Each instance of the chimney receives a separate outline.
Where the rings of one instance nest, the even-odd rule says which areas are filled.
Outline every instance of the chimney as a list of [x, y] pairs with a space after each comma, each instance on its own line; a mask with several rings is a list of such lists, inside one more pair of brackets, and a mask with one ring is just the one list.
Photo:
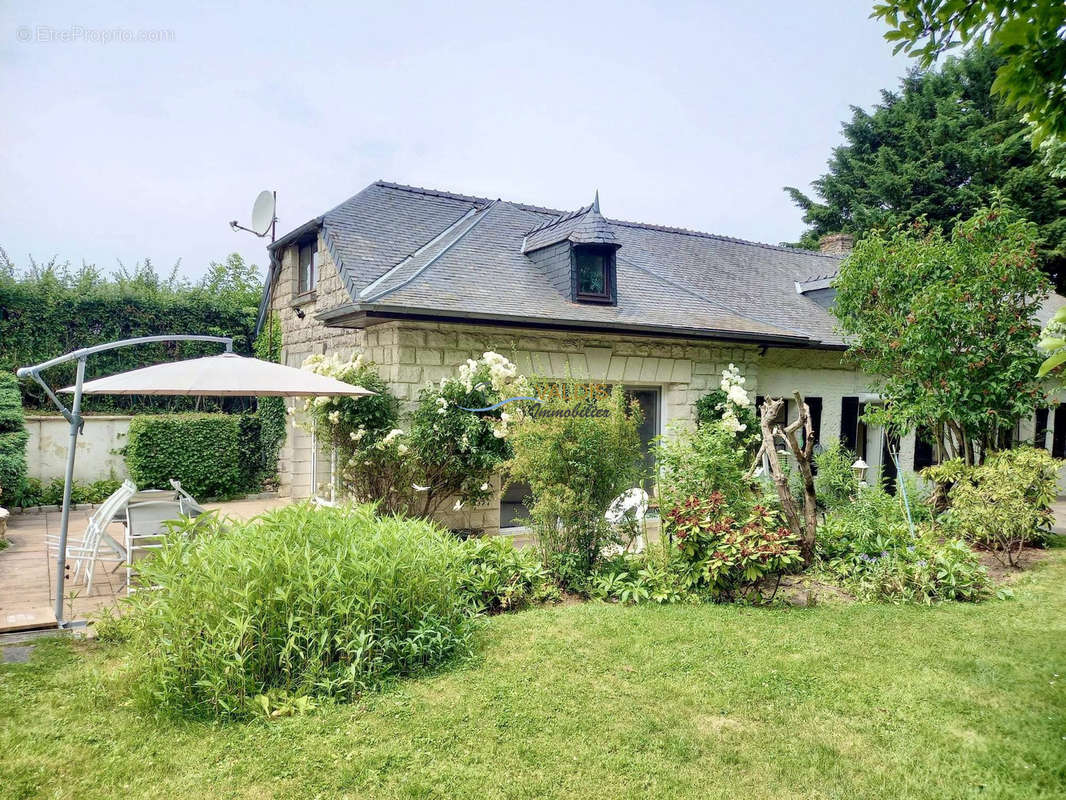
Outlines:
[[823, 236], [819, 241], [820, 252], [829, 255], [846, 256], [851, 252], [854, 244], [854, 235], [843, 233], [834, 233]]

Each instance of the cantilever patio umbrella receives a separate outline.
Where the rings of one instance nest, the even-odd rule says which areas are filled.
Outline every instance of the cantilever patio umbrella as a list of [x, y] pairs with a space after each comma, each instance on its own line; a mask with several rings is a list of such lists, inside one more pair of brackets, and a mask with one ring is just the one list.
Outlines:
[[[67, 627], [63, 617], [64, 570], [74, 462], [78, 435], [82, 427], [81, 402], [84, 393], [205, 396], [363, 396], [375, 394], [367, 389], [304, 370], [233, 354], [232, 339], [225, 337], [185, 335], [143, 337], [80, 349], [38, 365], [19, 369], [16, 374], [21, 378], [31, 378], [39, 384], [71, 425], [58, 551], [55, 614], [59, 627]], [[159, 364], [86, 382], [84, 376], [87, 358], [95, 353], [138, 344], [164, 341], [203, 341], [224, 344], [227, 350], [224, 354]], [[47, 368], [77, 359], [76, 384], [59, 391], [74, 394], [69, 410], [39, 374]]]

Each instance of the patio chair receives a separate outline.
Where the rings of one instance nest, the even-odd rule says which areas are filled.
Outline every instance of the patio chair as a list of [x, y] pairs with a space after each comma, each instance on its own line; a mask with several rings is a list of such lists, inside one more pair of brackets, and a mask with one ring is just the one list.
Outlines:
[[[65, 557], [72, 566], [71, 580], [77, 580], [79, 576], [84, 575], [86, 585], [91, 587], [96, 560], [117, 560], [116, 568], [126, 560], [127, 553], [107, 532], [108, 527], [122, 510], [129, 500], [137, 491], [136, 485], [130, 480], [125, 480], [121, 486], [100, 505], [89, 519], [85, 532], [80, 539], [68, 538]], [[59, 554], [59, 536], [47, 535], [46, 540], [50, 554], [54, 557]], [[110, 557], [104, 558], [100, 555], [101, 544], [114, 553], [115, 558]]]
[[190, 517], [196, 517], [206, 512], [206, 509], [199, 504], [197, 500], [182, 487], [181, 482], [174, 479], [170, 479], [170, 483], [176, 494], [175, 498], [179, 503], [182, 515]]
[[610, 545], [604, 548], [603, 553], [607, 557], [631, 550], [636, 553], [642, 553], [646, 547], [644, 532], [644, 520], [648, 509], [649, 497], [646, 491], [638, 487], [626, 491], [612, 502], [604, 516], [613, 529], [630, 538], [625, 545]]
[[143, 557], [153, 550], [162, 547], [162, 540], [167, 531], [166, 522], [179, 519], [182, 515], [181, 503], [177, 500], [150, 500], [128, 504], [126, 508], [126, 554], [127, 592], [132, 591], [133, 565], [139, 555]]

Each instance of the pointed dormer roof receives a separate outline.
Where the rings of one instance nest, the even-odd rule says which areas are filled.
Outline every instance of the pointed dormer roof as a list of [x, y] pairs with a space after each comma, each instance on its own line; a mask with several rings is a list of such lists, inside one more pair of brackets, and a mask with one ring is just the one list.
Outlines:
[[612, 246], [617, 248], [621, 246], [616, 237], [609, 222], [600, 214], [599, 196], [597, 190], [593, 203], [574, 212], [557, 218], [528, 232], [523, 243], [522, 253], [527, 253], [567, 240], [575, 244]]

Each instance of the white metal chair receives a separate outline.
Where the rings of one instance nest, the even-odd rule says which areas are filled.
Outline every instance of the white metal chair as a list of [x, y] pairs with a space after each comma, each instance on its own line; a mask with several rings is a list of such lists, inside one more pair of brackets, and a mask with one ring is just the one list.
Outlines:
[[176, 493], [175, 499], [177, 500], [181, 509], [181, 514], [185, 516], [195, 517], [205, 513], [206, 509], [198, 503], [198, 501], [183, 488], [180, 482], [174, 479], [170, 479], [170, 483]]
[[629, 551], [641, 554], [647, 548], [644, 533], [644, 520], [648, 509], [649, 499], [648, 493], [638, 486], [625, 492], [613, 501], [604, 515], [611, 527], [631, 536], [627, 545], [610, 545], [604, 549], [603, 554], [608, 557]]
[[[80, 575], [84, 574], [86, 586], [91, 588], [96, 560], [116, 560], [119, 565], [126, 560], [127, 554], [117, 542], [107, 533], [107, 529], [132, 496], [137, 492], [137, 486], [127, 479], [123, 484], [98, 507], [89, 520], [84, 535], [79, 539], [68, 539], [64, 559], [72, 564], [71, 580], [77, 580]], [[54, 557], [59, 554], [59, 536], [47, 535], [46, 540], [50, 554]], [[101, 544], [114, 553], [114, 557], [103, 558], [100, 554]]]
[[166, 522], [179, 519], [183, 514], [181, 504], [178, 500], [151, 500], [129, 503], [126, 508], [126, 531], [125, 540], [127, 557], [126, 562], [127, 593], [132, 592], [133, 562], [140, 556], [147, 555], [149, 551], [162, 547], [162, 540], [167, 530]]

